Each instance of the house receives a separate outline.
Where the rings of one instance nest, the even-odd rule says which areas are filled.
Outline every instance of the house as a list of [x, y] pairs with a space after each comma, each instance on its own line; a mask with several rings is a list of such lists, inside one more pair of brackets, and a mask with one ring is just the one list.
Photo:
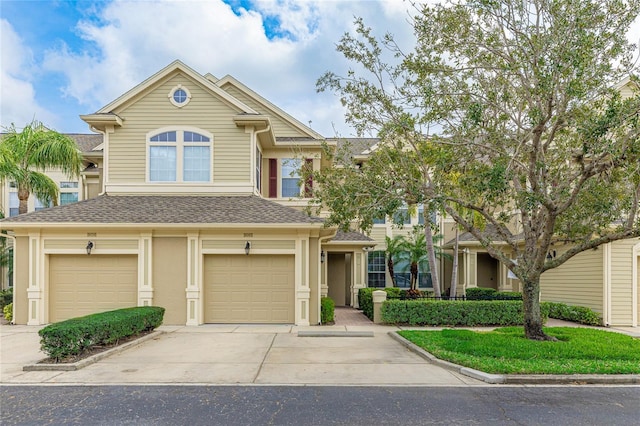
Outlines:
[[82, 183], [76, 183], [78, 202], [9, 217], [0, 222], [0, 229], [10, 231], [15, 242], [14, 323], [40, 325], [95, 312], [131, 306], [158, 305], [166, 308], [164, 324], [198, 325], [205, 323], [283, 323], [305, 325], [320, 323], [320, 296], [331, 295], [338, 305], [357, 305], [357, 290], [366, 285], [366, 250], [374, 242], [364, 235], [325, 227], [322, 219], [302, 212], [313, 189], [313, 181], [300, 182], [299, 167], [317, 169], [330, 166], [322, 159], [322, 143], [332, 143], [232, 77], [220, 78], [200, 74], [177, 60], [98, 111], [81, 117], [102, 140], [87, 151], [85, 156], [93, 165], [84, 171]]

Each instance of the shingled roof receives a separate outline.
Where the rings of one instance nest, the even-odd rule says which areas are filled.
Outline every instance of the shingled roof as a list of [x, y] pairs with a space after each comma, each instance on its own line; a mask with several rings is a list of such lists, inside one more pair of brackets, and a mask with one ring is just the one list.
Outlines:
[[80, 151], [84, 153], [101, 152], [101, 150], [97, 151], [94, 151], [97, 146], [103, 143], [103, 136], [99, 134], [84, 134], [71, 133], [67, 134], [64, 134], [75, 141]]
[[352, 241], [359, 242], [374, 242], [376, 241], [367, 236], [359, 232], [350, 231], [348, 232], [341, 231], [339, 230], [335, 236], [329, 242], [354, 242]]
[[321, 218], [310, 216], [302, 212], [256, 196], [146, 196], [102, 195], [92, 199], [7, 218], [1, 221], [3, 228], [11, 229], [11, 223], [73, 223], [118, 224], [128, 223], [139, 224], [275, 224], [311, 224], [324, 222]]

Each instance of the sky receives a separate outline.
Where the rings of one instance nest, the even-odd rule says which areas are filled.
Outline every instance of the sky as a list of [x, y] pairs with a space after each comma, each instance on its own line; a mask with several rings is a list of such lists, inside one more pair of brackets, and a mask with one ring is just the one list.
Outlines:
[[[61, 133], [90, 133], [87, 125], [78, 116], [95, 112], [178, 58], [201, 74], [210, 73], [219, 78], [230, 74], [299, 120], [325, 136], [354, 136], [354, 131], [344, 123], [344, 110], [337, 96], [332, 92], [316, 93], [316, 80], [328, 70], [344, 75], [350, 64], [335, 49], [340, 37], [354, 28], [354, 17], [362, 17], [378, 37], [389, 31], [408, 48], [413, 42], [408, 18], [412, 6], [405, 0], [260, 0], [86, 1], [0, 0], [0, 125], [4, 128], [14, 123], [19, 129], [35, 118]], [[640, 38], [640, 18], [627, 36], [636, 44]]]

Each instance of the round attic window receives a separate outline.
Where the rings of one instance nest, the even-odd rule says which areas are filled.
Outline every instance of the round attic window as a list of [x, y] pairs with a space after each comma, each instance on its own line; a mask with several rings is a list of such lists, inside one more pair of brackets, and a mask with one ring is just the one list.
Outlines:
[[191, 96], [188, 90], [179, 85], [173, 88], [169, 94], [169, 99], [174, 106], [181, 107], [185, 106], [190, 100]]

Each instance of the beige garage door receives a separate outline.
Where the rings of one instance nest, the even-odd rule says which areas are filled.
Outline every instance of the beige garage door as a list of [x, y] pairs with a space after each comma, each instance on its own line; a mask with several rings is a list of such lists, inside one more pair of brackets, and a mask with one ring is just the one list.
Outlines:
[[206, 323], [294, 323], [294, 256], [282, 255], [206, 255], [204, 261], [204, 270], [205, 302], [204, 319]]
[[49, 260], [49, 322], [55, 322], [79, 316], [137, 305], [137, 255], [50, 255]]

